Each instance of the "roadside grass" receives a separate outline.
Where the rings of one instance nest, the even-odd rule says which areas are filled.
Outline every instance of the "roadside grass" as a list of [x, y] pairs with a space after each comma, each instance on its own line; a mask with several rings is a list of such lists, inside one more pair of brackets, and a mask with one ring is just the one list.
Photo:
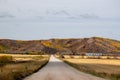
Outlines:
[[[12, 59], [11, 61], [6, 63], [2, 65], [0, 65], [0, 80], [21, 80], [25, 77], [32, 74], [33, 73], [37, 71], [41, 68], [46, 64], [47, 64], [48, 60], [49, 60], [49, 56], [47, 55], [35, 55], [37, 56], [31, 55], [16, 55], [18, 56], [14, 55], [12, 56], [11, 54], [12, 58]], [[7, 56], [7, 55], [0, 55], [0, 59], [2, 56]], [[8, 55], [8, 57], [9, 56], [11, 55]]]
[[[82, 59], [120, 59], [120, 56], [115, 57], [113, 56], [89, 56], [91, 57], [86, 56], [74, 55], [64, 55], [64, 58], [70, 59], [69, 58]], [[59, 55], [55, 55], [57, 57], [61, 57]]]
[[79, 58], [75, 58], [77, 57], [71, 58], [67, 56], [67, 59], [65, 55], [65, 58], [61, 58], [63, 61], [72, 66], [83, 72], [89, 73], [96, 76], [112, 80], [120, 80], [120, 60], [118, 59], [91, 59], [83, 58], [85, 59]]
[[9, 63], [13, 61], [13, 57], [12, 56], [8, 56], [5, 55], [1, 56], [0, 57], [0, 66], [4, 65], [5, 64]]

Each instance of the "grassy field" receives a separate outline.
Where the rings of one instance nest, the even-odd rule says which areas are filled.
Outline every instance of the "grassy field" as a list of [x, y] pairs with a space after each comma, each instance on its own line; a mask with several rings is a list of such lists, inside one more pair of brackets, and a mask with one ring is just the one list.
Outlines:
[[[73, 55], [75, 56], [71, 55], [64, 55], [64, 58], [69, 58], [67, 59], [71, 58], [75, 58], [78, 59], [76, 58], [81, 59], [81, 58], [84, 59], [120, 59], [120, 56], [116, 57], [112, 56], [100, 56], [102, 57], [94, 56], [95, 57], [91, 56], [92, 57], [85, 56]], [[59, 57], [59, 55], [55, 55], [58, 57]]]
[[4, 64], [0, 65], [0, 80], [20, 80], [25, 77], [37, 71], [41, 68], [48, 62], [49, 58], [49, 56], [47, 55], [21, 55], [9, 54], [11, 55], [5, 54], [0, 54], [0, 58], [3, 56], [10, 56], [8, 57], [12, 56], [12, 61], [8, 62]]
[[120, 80], [120, 59], [105, 59], [107, 58], [100, 59], [96, 59], [82, 58], [77, 56], [73, 56], [71, 59], [71, 56], [63, 56], [66, 58], [63, 58], [64, 61], [70, 65], [76, 68], [81, 71], [95, 75], [101, 77], [106, 78], [112, 80]]

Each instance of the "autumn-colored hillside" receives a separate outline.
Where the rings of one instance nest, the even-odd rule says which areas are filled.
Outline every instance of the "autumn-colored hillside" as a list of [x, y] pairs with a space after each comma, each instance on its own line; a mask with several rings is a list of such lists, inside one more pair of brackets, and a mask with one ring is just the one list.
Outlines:
[[63, 45], [63, 47], [71, 50], [71, 51], [80, 53], [81, 52], [93, 52], [97, 53], [95, 52], [105, 53], [116, 52], [120, 52], [120, 41], [110, 39], [106, 38], [94, 37], [90, 38], [86, 38], [80, 39], [63, 39], [58, 41], [59, 44]]
[[98, 53], [96, 52], [105, 53], [120, 53], [120, 41], [110, 39], [106, 38], [94, 37], [90, 38], [86, 38], [74, 39], [56, 39], [44, 40], [40, 40], [24, 41], [17, 40], [1, 39], [0, 42], [0, 52], [15, 53], [29, 53], [29, 52], [33, 53], [37, 52], [41, 53], [39, 52], [48, 53], [56, 53], [56, 52], [68, 54], [79, 54], [83, 52], [93, 52]]

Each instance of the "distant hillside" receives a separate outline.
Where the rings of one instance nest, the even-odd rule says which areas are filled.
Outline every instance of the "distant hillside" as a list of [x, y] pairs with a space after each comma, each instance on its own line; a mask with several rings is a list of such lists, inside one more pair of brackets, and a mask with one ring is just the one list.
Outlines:
[[54, 49], [43, 45], [40, 40], [25, 41], [13, 40], [5, 39], [1, 39], [0, 42], [0, 52], [3, 53], [34, 53], [38, 52], [42, 53], [40, 52], [45, 53], [43, 52], [48, 53], [55, 53], [56, 50]]
[[93, 52], [97, 53], [95, 52], [106, 53], [117, 53], [115, 52], [119, 53], [120, 51], [120, 41], [104, 38], [96, 37], [91, 37], [93, 38], [88, 38], [72, 39], [55, 39], [45, 40], [41, 40], [25, 41], [12, 40], [6, 39], [1, 39], [0, 42], [0, 52], [15, 53], [29, 53], [29, 52], [33, 53], [37, 52], [50, 53], [50, 54], [53, 53], [60, 52], [58, 53], [64, 52], [68, 54], [75, 54], [83, 52]]
[[[64, 48], [72, 50], [71, 51], [80, 53], [81, 52], [96, 52], [107, 53], [116, 52], [120, 52], [120, 41], [113, 40], [105, 38], [93, 37], [92, 38], [88, 38], [78, 39], [62, 39], [57, 41], [57, 43], [63, 47]], [[54, 44], [54, 41], [53, 42]]]

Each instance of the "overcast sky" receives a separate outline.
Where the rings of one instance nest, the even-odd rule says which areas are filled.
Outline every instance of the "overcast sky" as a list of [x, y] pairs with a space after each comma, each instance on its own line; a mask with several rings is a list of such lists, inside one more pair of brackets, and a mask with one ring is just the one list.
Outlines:
[[0, 0], [0, 38], [3, 39], [3, 38], [10, 39], [17, 39], [26, 40], [41, 39], [60, 38], [75, 38], [92, 37], [94, 36], [105, 37], [120, 40], [120, 0]]

